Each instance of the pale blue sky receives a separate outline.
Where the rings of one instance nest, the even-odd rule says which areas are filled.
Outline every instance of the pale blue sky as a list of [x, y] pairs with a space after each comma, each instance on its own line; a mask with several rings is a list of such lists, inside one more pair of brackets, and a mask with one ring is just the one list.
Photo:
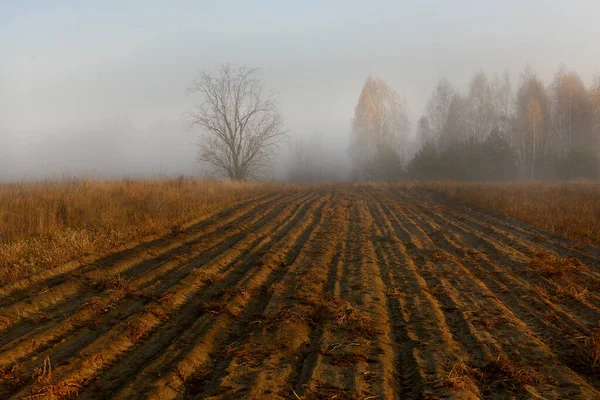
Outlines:
[[344, 154], [349, 124], [364, 79], [369, 73], [380, 76], [407, 98], [414, 121], [418, 118], [436, 81], [443, 75], [464, 89], [473, 73], [480, 69], [492, 75], [508, 68], [515, 78], [527, 63], [548, 83], [561, 62], [578, 71], [587, 84], [600, 69], [600, 1], [465, 1], [274, 1], [0, 1], [0, 179], [84, 171], [116, 175], [145, 172], [190, 172], [194, 170], [194, 133], [184, 130], [182, 115], [195, 101], [184, 93], [198, 69], [213, 69], [224, 62], [260, 67], [267, 86], [278, 94], [288, 127], [294, 135], [320, 134], [331, 149]]

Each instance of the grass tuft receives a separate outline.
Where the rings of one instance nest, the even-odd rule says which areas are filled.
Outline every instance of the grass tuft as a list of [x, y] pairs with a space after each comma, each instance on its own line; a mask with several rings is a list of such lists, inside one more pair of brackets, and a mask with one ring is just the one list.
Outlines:
[[36, 368], [34, 372], [35, 383], [32, 388], [32, 394], [24, 398], [27, 400], [42, 399], [56, 400], [67, 399], [77, 396], [82, 386], [81, 382], [72, 379], [56, 382], [53, 376], [51, 362], [49, 357], [45, 357], [42, 368]]

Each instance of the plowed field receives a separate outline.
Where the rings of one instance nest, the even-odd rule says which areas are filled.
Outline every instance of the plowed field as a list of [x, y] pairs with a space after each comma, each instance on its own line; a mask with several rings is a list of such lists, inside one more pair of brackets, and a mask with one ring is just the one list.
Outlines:
[[207, 398], [367, 399], [468, 398], [600, 398], [600, 249], [553, 235], [520, 222], [440, 201], [423, 191], [379, 186], [334, 186], [272, 194], [239, 204], [182, 231], [109, 255], [90, 264], [71, 263], [20, 282], [0, 286], [0, 398], [151, 398], [158, 399]]

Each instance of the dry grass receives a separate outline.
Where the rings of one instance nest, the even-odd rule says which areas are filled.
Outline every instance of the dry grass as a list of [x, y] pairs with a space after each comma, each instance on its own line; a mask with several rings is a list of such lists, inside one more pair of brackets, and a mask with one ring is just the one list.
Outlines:
[[26, 383], [27, 379], [26, 374], [23, 369], [22, 365], [16, 364], [9, 367], [0, 367], [0, 387], [5, 387], [11, 391], [16, 391]]
[[596, 368], [600, 362], [600, 329], [596, 329], [589, 337], [587, 341], [589, 348], [589, 360], [592, 367]]
[[499, 389], [504, 388], [517, 391], [522, 391], [525, 386], [530, 385], [550, 384], [555, 385], [556, 383], [553, 378], [544, 374], [537, 369], [529, 366], [522, 366], [504, 357], [500, 357], [488, 363], [484, 369], [483, 374], [483, 386], [487, 392], [494, 392]]
[[10, 282], [75, 259], [107, 252], [122, 244], [139, 240], [150, 235], [159, 235], [177, 231], [185, 224], [227, 207], [234, 203], [267, 193], [280, 185], [206, 181], [180, 178], [171, 180], [117, 181], [73, 180], [68, 181], [9, 184], [0, 184], [0, 282]]
[[444, 383], [444, 386], [449, 390], [453, 391], [462, 390], [477, 394], [480, 392], [475, 383], [475, 380], [480, 380], [482, 376], [481, 372], [465, 363], [464, 361], [460, 360], [451, 365], [447, 378]]
[[[306, 397], [311, 399], [320, 400], [354, 400], [362, 398], [356, 395], [355, 395], [350, 391], [343, 387], [332, 385], [322, 383], [317, 381], [316, 386], [309, 388], [310, 392], [310, 397]], [[300, 397], [296, 395], [296, 399]]]
[[43, 364], [43, 367], [36, 369], [34, 373], [35, 378], [35, 382], [30, 396], [25, 397], [26, 400], [41, 399], [56, 400], [74, 398], [82, 387], [82, 383], [74, 380], [66, 380], [58, 382], [55, 382], [52, 372], [52, 367], [50, 359], [46, 357]]
[[580, 363], [594, 370], [600, 368], [600, 326], [599, 328], [593, 329], [589, 335], [583, 337], [577, 338], [582, 342], [578, 347], [579, 351]]
[[565, 258], [549, 254], [541, 253], [534, 256], [531, 261], [529, 267], [546, 278], [552, 279], [553, 278], [560, 278], [564, 279], [570, 276], [572, 272], [581, 268], [581, 263], [578, 259], [572, 258]]
[[600, 183], [479, 183], [475, 184], [461, 183], [436, 183], [416, 185], [446, 195], [448, 199], [461, 202], [468, 205], [496, 212], [517, 219], [528, 222], [537, 227], [577, 240], [600, 245]]
[[343, 368], [352, 367], [360, 363], [366, 363], [368, 358], [361, 354], [346, 353], [348, 354], [344, 354], [332, 355], [329, 362], [331, 365]]
[[330, 321], [333, 325], [342, 329], [351, 335], [355, 335], [370, 338], [383, 332], [380, 327], [379, 322], [371, 319], [365, 311], [358, 308], [355, 304], [350, 301], [337, 298], [329, 298], [297, 295], [298, 299], [309, 306], [313, 309], [312, 316], [313, 323], [316, 321]]
[[148, 324], [145, 320], [141, 319], [135, 319], [127, 323], [127, 334], [132, 343], [136, 343], [149, 332], [150, 328]]

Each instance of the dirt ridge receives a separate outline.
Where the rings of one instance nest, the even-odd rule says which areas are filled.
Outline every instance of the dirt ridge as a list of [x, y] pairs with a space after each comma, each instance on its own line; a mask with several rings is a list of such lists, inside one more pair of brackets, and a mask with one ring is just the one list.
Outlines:
[[338, 399], [509, 398], [600, 398], [600, 249], [574, 242], [517, 221], [443, 201], [416, 189], [381, 185], [331, 185], [274, 193], [243, 202], [167, 236], [123, 248], [93, 262], [76, 262], [0, 288], [0, 398], [163, 399], [210, 398]]

